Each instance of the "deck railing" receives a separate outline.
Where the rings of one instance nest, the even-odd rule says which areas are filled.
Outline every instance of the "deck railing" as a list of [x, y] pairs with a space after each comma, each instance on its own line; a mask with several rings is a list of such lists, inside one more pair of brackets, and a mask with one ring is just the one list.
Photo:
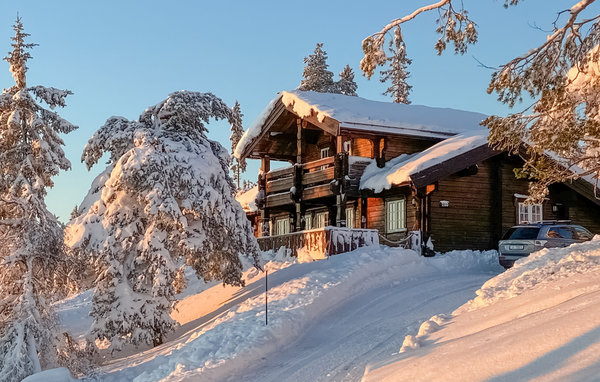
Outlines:
[[265, 189], [262, 194], [263, 200], [259, 201], [260, 206], [274, 207], [291, 204], [301, 199], [307, 200], [334, 195], [342, 191], [348, 195], [358, 192], [358, 184], [363, 171], [370, 159], [366, 158], [362, 161], [354, 159], [350, 162], [347, 154], [342, 153], [335, 156], [295, 165], [271, 171], [259, 178], [259, 189]]
[[289, 248], [292, 252], [292, 256], [297, 256], [299, 250], [309, 251], [312, 254], [323, 257], [351, 251], [361, 247], [375, 245], [379, 245], [379, 238], [377, 229], [359, 229], [330, 226], [326, 227], [290, 233], [288, 234], [257, 238], [259, 246], [262, 251], [273, 250], [278, 250], [281, 246]]

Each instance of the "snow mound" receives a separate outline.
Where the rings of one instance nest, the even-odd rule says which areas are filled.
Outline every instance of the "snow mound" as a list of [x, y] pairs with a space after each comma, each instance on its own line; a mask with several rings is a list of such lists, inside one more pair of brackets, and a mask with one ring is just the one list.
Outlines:
[[407, 335], [404, 340], [401, 348], [399, 352], [402, 353], [406, 352], [408, 350], [418, 349], [421, 345], [419, 339], [412, 335]]
[[63, 367], [62, 368], [58, 368], [46, 370], [39, 373], [37, 373], [25, 378], [22, 382], [74, 382], [79, 380], [72, 377], [68, 369]]
[[592, 241], [579, 244], [575, 244], [565, 248], [544, 249], [518, 261], [509, 270], [485, 283], [476, 293], [477, 297], [460, 309], [465, 310], [473, 310], [490, 305], [499, 300], [515, 297], [531, 289], [539, 284], [547, 283], [556, 280], [570, 277], [574, 275], [589, 272], [600, 272], [600, 235], [596, 235]]
[[420, 348], [429, 335], [436, 332], [441, 329], [444, 324], [451, 318], [448, 316], [443, 314], [439, 314], [433, 316], [429, 319], [422, 323], [420, 327], [416, 336], [411, 335], [407, 335], [404, 340], [399, 353], [403, 353], [409, 350], [412, 350]]

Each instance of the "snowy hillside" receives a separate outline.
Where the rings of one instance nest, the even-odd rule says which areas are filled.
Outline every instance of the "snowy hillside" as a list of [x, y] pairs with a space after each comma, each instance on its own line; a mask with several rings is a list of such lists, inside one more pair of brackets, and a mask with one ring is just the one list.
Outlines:
[[[327, 380], [336, 365], [358, 365], [350, 370], [337, 370], [357, 379], [361, 377], [367, 363], [385, 358], [396, 352], [407, 330], [417, 327], [423, 320], [440, 311], [450, 312], [473, 296], [476, 289], [486, 280], [502, 270], [496, 263], [496, 253], [463, 251], [434, 258], [423, 258], [408, 250], [378, 247], [337, 255], [323, 261], [300, 263], [279, 253], [267, 255], [265, 267], [269, 272], [269, 326], [265, 325], [264, 300], [264, 274], [247, 266], [244, 275], [247, 286], [242, 288], [192, 282], [182, 296], [182, 300], [173, 316], [182, 326], [164, 345], [137, 353], [115, 353], [122, 359], [108, 360], [101, 372], [102, 380], [144, 381], [173, 380], [265, 380], [279, 381], [283, 378], [275, 372], [284, 370], [278, 364], [264, 363], [276, 354], [293, 361], [298, 351], [292, 344], [324, 325], [333, 325], [325, 332], [342, 337], [336, 340], [318, 335], [324, 343], [312, 342], [311, 357], [292, 367], [298, 374], [286, 373], [288, 380]], [[59, 309], [64, 326], [85, 330], [90, 296], [89, 292], [65, 302]], [[343, 349], [331, 349], [337, 342]], [[329, 362], [321, 362], [328, 353]]]
[[365, 374], [364, 381], [396, 381], [400, 380], [423, 381], [442, 380], [485, 381], [598, 381], [600, 374], [600, 275], [600, 235], [592, 241], [567, 248], [544, 250], [516, 263], [515, 267], [485, 283], [477, 293], [477, 297], [455, 311], [451, 320], [441, 323], [441, 329], [426, 323], [417, 331], [405, 339], [404, 352], [380, 362], [372, 363]]

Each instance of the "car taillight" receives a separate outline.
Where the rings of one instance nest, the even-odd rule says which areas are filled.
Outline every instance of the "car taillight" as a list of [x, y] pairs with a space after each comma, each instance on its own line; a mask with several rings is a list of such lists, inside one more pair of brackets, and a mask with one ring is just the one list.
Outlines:
[[535, 240], [534, 242], [535, 246], [539, 247], [543, 247], [547, 242], [547, 240]]

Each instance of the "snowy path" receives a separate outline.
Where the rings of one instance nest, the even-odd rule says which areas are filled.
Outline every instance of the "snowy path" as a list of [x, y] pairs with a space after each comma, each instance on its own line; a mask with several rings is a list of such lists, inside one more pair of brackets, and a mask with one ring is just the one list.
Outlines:
[[450, 312], [470, 299], [474, 297], [474, 293], [491, 275], [487, 274], [459, 274], [437, 275], [413, 281], [397, 282], [370, 290], [347, 300], [312, 325], [300, 339], [266, 357], [252, 368], [244, 370], [237, 375], [230, 376], [226, 381], [353, 381], [360, 380], [368, 363], [387, 358], [398, 351], [406, 334], [414, 332], [423, 321], [436, 314]]

